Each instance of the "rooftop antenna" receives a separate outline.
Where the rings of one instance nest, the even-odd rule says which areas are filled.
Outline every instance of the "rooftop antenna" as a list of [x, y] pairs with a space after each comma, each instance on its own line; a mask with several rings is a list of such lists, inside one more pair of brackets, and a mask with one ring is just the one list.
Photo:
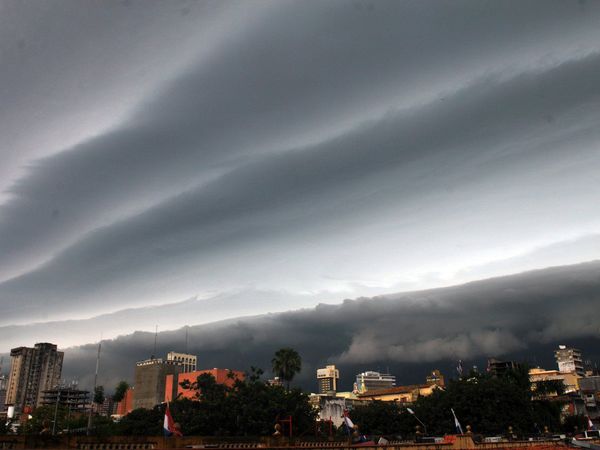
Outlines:
[[185, 352], [187, 355], [188, 351], [188, 336], [189, 326], [186, 325], [185, 344]]
[[155, 357], [157, 350], [157, 341], [158, 329], [158, 325], [155, 325], [155, 331], [154, 344], [154, 348], [153, 353], [151, 357], [151, 359], [155, 359]]

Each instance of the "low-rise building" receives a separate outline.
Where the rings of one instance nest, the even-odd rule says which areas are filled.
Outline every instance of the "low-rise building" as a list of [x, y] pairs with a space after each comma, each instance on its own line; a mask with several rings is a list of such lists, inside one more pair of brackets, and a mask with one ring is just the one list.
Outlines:
[[533, 389], [535, 390], [536, 383], [546, 381], [551, 381], [555, 380], [560, 381], [564, 384], [565, 393], [575, 392], [579, 390], [579, 382], [581, 377], [574, 372], [561, 372], [557, 370], [547, 370], [537, 367], [529, 370], [529, 379]]
[[414, 402], [421, 396], [429, 396], [437, 389], [442, 389], [441, 387], [435, 384], [421, 384], [417, 385], [398, 386], [386, 389], [369, 391], [358, 394], [358, 398], [364, 400], [392, 401], [406, 404], [410, 404]]

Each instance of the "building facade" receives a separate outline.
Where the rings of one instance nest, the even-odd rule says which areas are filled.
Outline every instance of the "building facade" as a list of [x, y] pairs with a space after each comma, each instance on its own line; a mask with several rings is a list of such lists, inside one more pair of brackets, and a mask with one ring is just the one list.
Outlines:
[[87, 411], [89, 403], [89, 391], [80, 390], [75, 387], [58, 387], [47, 390], [43, 390], [41, 398], [40, 405], [59, 405], [68, 408], [71, 412], [80, 413]]
[[410, 404], [414, 402], [421, 396], [429, 396], [437, 389], [441, 389], [441, 387], [436, 384], [422, 384], [420, 385], [415, 385], [399, 386], [386, 389], [367, 391], [358, 395], [359, 399], [366, 400], [389, 401], [397, 402], [406, 404]]
[[174, 361], [179, 363], [183, 368], [183, 372], [192, 372], [197, 370], [197, 356], [189, 354], [183, 353], [179, 353], [171, 351], [167, 355], [167, 361]]
[[133, 409], [135, 391], [133, 387], [129, 387], [125, 393], [123, 399], [116, 404], [116, 410], [115, 414], [119, 416], [124, 416], [130, 413]]
[[26, 409], [32, 409], [41, 404], [43, 392], [60, 385], [64, 353], [57, 351], [57, 346], [49, 343], [37, 343], [33, 348], [23, 347], [16, 348], [11, 350], [11, 365], [6, 396], [6, 406], [14, 406], [15, 414], [20, 414]]
[[5, 405], [6, 401], [6, 397], [8, 381], [8, 377], [6, 375], [2, 374], [0, 376], [0, 413], [3, 413], [6, 409]]
[[[135, 394], [133, 400], [133, 409], [141, 408], [152, 409], [154, 406], [163, 402], [166, 395], [166, 376], [182, 373], [183, 366], [178, 361], [167, 361], [160, 359], [150, 359], [136, 363], [134, 378]], [[175, 392], [171, 390], [170, 395], [174, 399]]]
[[522, 365], [517, 362], [509, 360], [500, 360], [493, 358], [488, 359], [487, 371], [493, 376], [499, 377], [504, 376], [507, 372], [519, 369]]
[[236, 380], [243, 381], [245, 378], [245, 373], [240, 371], [227, 369], [215, 368], [190, 372], [167, 375], [164, 401], [171, 401], [177, 398], [185, 398], [193, 400], [199, 399], [200, 391], [197, 389], [186, 389], [181, 386], [181, 383], [189, 382], [191, 384], [195, 383], [200, 375], [205, 374], [210, 374], [214, 377], [217, 384], [221, 384], [229, 387], [233, 386]]
[[335, 365], [327, 365], [325, 368], [317, 369], [317, 374], [316, 372], [318, 386], [318, 390], [320, 394], [331, 394], [337, 392], [337, 386], [339, 378], [339, 371]]
[[437, 369], [436, 369], [426, 376], [426, 384], [432, 385], [434, 384], [440, 387], [444, 387], [445, 385], [445, 379], [442, 373]]
[[567, 347], [564, 345], [559, 345], [559, 348], [555, 352], [555, 358], [560, 372], [574, 372], [580, 376], [584, 376], [585, 374], [581, 351], [577, 349]]
[[394, 387], [396, 383], [395, 375], [385, 374], [373, 371], [367, 371], [356, 375], [356, 388], [358, 393], [364, 393], [369, 391], [389, 389]]

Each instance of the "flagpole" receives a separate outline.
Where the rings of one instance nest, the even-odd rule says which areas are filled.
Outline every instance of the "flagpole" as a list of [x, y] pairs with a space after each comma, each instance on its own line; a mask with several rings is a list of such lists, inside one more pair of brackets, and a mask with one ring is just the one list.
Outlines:
[[409, 413], [414, 416], [416, 420], [423, 426], [425, 434], [428, 435], [426, 425], [417, 417], [414, 411], [410, 408], [406, 408]]

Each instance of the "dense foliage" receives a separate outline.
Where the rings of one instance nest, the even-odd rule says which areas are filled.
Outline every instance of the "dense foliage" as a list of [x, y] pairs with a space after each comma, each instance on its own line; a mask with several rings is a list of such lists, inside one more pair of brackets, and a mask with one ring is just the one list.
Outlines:
[[103, 403], [105, 399], [104, 387], [102, 386], [98, 386], [94, 388], [93, 402], [99, 405]]
[[[171, 414], [185, 435], [250, 436], [260, 436], [271, 435], [278, 420], [292, 416], [294, 435], [306, 433], [314, 430], [314, 422], [316, 418], [316, 412], [310, 405], [308, 396], [297, 389], [287, 391], [281, 387], [268, 385], [259, 379], [260, 372], [255, 371], [244, 381], [236, 381], [232, 388], [217, 383], [211, 374], [201, 374], [195, 383], [183, 385], [188, 388], [199, 389], [199, 401], [182, 398], [170, 403]], [[126, 435], [155, 435], [161, 433], [165, 405], [160, 405], [151, 410], [138, 409], [124, 417], [119, 424], [119, 433]]]
[[[448, 433], [456, 433], [451, 408], [455, 411], [464, 430], [470, 424], [474, 432], [486, 434], [505, 434], [511, 425], [516, 434], [535, 434], [541, 432], [546, 425], [551, 430], [560, 430], [560, 403], [544, 400], [532, 400], [533, 393], [530, 387], [527, 368], [511, 371], [503, 376], [477, 375], [465, 380], [451, 381], [444, 390], [436, 390], [431, 396], [419, 398], [411, 407], [419, 419], [424, 422], [430, 435], [442, 435]], [[384, 402], [375, 402], [371, 404], [355, 408], [352, 412], [352, 417], [363, 433], [374, 434], [399, 434], [406, 436], [413, 434], [419, 421], [402, 407]], [[557, 388], [548, 384], [548, 389]]]
[[291, 382], [296, 374], [301, 371], [301, 358], [297, 351], [291, 348], [282, 348], [276, 352], [274, 357], [272, 360], [272, 367], [273, 373], [285, 382], [288, 390]]
[[129, 384], [125, 381], [120, 381], [117, 385], [115, 389], [115, 391], [113, 395], [113, 399], [115, 402], [119, 402], [123, 400], [129, 387]]
[[[57, 434], [64, 433], [68, 431], [86, 427], [87, 423], [87, 417], [83, 414], [69, 412], [66, 406], [45, 405], [36, 408], [32, 415], [31, 419], [26, 422], [18, 431], [23, 434], [41, 434], [45, 428], [49, 433], [53, 431]], [[54, 426], [54, 420], [56, 416], [56, 426]]]

